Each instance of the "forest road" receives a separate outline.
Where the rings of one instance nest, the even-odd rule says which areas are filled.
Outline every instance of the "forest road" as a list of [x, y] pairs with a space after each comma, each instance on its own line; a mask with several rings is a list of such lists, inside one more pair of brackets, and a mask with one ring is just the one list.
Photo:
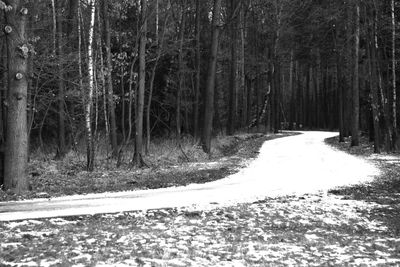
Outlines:
[[30, 200], [0, 203], [0, 221], [5, 221], [40, 218], [86, 215], [104, 213], [115, 213], [128, 211], [183, 207], [196, 210], [203, 210], [241, 203], [252, 202], [270, 197], [326, 192], [331, 188], [370, 181], [375, 176], [379, 174], [379, 170], [366, 160], [336, 150], [324, 143], [324, 139], [338, 135], [334, 132], [301, 132], [302, 134], [272, 140], [265, 142], [260, 150], [259, 156], [246, 167], [237, 173], [220, 180], [203, 184], [193, 184], [186, 186], [160, 189], [125, 192], [93, 194], [63, 197], [43, 200]]

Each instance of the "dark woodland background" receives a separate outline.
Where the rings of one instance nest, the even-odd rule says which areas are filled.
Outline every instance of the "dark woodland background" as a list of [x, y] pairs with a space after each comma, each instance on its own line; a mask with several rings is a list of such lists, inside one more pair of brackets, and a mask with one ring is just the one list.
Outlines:
[[[200, 144], [206, 153], [211, 153], [213, 136], [253, 130], [276, 133], [282, 130], [316, 129], [340, 131], [340, 142], [351, 135], [353, 146], [358, 146], [360, 135], [368, 136], [376, 152], [397, 150], [397, 67], [399, 11], [394, 0], [158, 0], [109, 1], [105, 0], [34, 0], [18, 1], [0, 1], [3, 15], [0, 22], [3, 33], [0, 39], [0, 137], [4, 188], [20, 193], [28, 188], [27, 163], [32, 151], [40, 151], [61, 160], [70, 150], [79, 150], [87, 155], [86, 168], [90, 171], [96, 167], [96, 154], [105, 153], [119, 165], [124, 159], [122, 153], [130, 153], [129, 162], [134, 167], [146, 166], [145, 156], [153, 139], [174, 138], [179, 148], [183, 139], [191, 138]], [[100, 153], [97, 148], [100, 143], [107, 149]]]

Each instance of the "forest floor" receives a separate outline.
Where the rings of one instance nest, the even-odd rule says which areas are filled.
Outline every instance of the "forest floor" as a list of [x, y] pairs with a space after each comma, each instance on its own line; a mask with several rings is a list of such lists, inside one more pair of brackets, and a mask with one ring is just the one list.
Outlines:
[[[369, 144], [365, 144], [358, 149], [349, 151], [377, 165], [381, 170], [381, 174], [368, 184], [343, 187], [328, 191], [268, 197], [256, 202], [204, 210], [196, 210], [188, 208], [178, 208], [118, 213], [114, 214], [31, 220], [12, 222], [0, 222], [0, 265], [5, 266], [286, 266], [290, 265], [303, 266], [364, 266], [396, 266], [400, 264], [399, 200], [400, 196], [398, 192], [400, 156], [396, 155], [371, 155]], [[334, 146], [347, 151], [348, 143]]]
[[10, 192], [0, 191], [0, 202], [5, 201], [42, 198], [46, 199], [69, 195], [80, 195], [93, 193], [114, 192], [163, 188], [177, 186], [183, 186], [194, 183], [200, 184], [221, 179], [237, 171], [257, 156], [260, 148], [265, 141], [292, 135], [297, 133], [286, 133], [266, 135], [257, 133], [251, 134], [241, 134], [233, 136], [221, 136], [213, 140], [213, 152], [211, 156], [206, 155], [198, 144], [192, 141], [183, 141], [182, 150], [178, 149], [175, 142], [160, 142], [153, 145], [156, 151], [145, 156], [145, 160], [150, 166], [146, 168], [132, 168], [126, 163], [118, 167], [110, 167], [116, 165], [116, 160], [108, 160], [104, 159], [98, 160], [96, 169], [92, 172], [85, 171], [85, 159], [84, 154], [75, 153], [71, 151], [64, 160], [55, 160], [50, 157], [33, 155], [29, 164], [29, 173], [30, 191], [23, 196], [14, 195]]

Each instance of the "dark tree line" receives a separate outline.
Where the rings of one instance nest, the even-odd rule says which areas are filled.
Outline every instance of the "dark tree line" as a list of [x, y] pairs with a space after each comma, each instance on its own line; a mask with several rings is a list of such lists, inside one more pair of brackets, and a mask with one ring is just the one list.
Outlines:
[[211, 138], [219, 133], [233, 134], [238, 131], [258, 130], [268, 132], [278, 132], [282, 129], [319, 129], [340, 130], [340, 141], [349, 136], [353, 146], [359, 145], [360, 134], [366, 134], [374, 144], [375, 152], [398, 150], [397, 103], [397, 69], [399, 8], [394, 0], [332, 0], [328, 1], [308, 0], [165, 0], [116, 1], [102, 0], [81, 1], [77, 0], [0, 1], [3, 33], [1, 39], [0, 113], [1, 171], [5, 188], [20, 193], [28, 188], [26, 169], [30, 150], [38, 149], [62, 159], [68, 152], [86, 145], [87, 169], [92, 171], [96, 165], [96, 144], [105, 139], [108, 157], [115, 159], [118, 165], [123, 159], [123, 153], [131, 153], [131, 166], [141, 167], [146, 165], [143, 155], [148, 152], [152, 138], [163, 136], [175, 137], [179, 146], [182, 138], [192, 136], [198, 140], [206, 153], [211, 153]]

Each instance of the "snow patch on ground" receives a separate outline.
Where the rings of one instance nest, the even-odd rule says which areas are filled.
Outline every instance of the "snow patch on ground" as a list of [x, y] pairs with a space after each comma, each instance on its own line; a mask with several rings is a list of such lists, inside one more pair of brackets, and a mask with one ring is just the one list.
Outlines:
[[250, 163], [248, 167], [224, 179], [204, 184], [192, 184], [185, 187], [178, 187], [150, 190], [143, 190], [128, 192], [109, 193], [62, 197], [49, 200], [32, 200], [17, 202], [1, 203], [0, 208], [0, 220], [14, 220], [26, 218], [52, 217], [104, 213], [114, 213], [127, 211], [182, 207], [188, 207], [194, 210], [210, 210], [219, 207], [251, 202], [270, 197], [321, 192], [326, 195], [327, 191], [335, 187], [368, 182], [380, 173], [377, 168], [365, 160], [333, 149], [325, 144], [324, 139], [338, 135], [332, 132], [304, 132], [298, 135], [266, 141], [260, 150], [259, 157]]

